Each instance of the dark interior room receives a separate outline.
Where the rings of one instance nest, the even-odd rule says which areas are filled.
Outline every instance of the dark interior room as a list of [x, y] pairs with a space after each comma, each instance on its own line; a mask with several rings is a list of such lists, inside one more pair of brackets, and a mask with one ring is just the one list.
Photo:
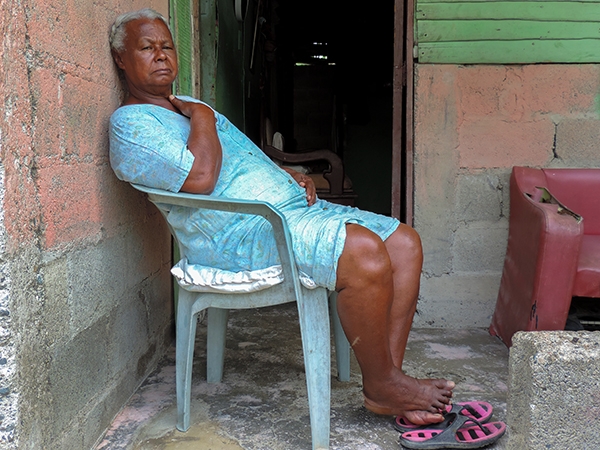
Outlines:
[[271, 0], [265, 4], [266, 20], [262, 28], [265, 41], [265, 71], [263, 93], [274, 128], [285, 136], [285, 152], [298, 152], [327, 148], [338, 154], [343, 160], [346, 174], [352, 181], [352, 185], [357, 194], [356, 206], [384, 214], [390, 214], [393, 93], [392, 89], [394, 56], [394, 2], [390, 0], [377, 2], [377, 6], [351, 6], [340, 0], [305, 0], [289, 1]]

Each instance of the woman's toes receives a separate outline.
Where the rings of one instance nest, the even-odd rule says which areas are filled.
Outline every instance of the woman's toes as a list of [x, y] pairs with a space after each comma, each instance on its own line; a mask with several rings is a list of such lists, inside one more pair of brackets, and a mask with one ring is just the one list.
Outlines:
[[433, 423], [438, 423], [443, 421], [444, 419], [443, 415], [439, 413], [432, 413], [425, 411], [408, 411], [404, 414], [406, 418], [416, 425], [425, 425]]

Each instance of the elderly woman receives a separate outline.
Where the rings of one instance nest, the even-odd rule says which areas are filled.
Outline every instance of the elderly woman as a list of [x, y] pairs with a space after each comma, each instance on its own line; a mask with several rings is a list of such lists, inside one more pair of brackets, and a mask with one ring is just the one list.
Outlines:
[[[277, 207], [285, 216], [292, 235], [295, 255], [299, 269], [314, 279], [317, 284], [338, 292], [338, 309], [343, 328], [354, 351], [362, 372], [365, 407], [378, 414], [401, 415], [417, 425], [443, 421], [442, 412], [450, 402], [454, 383], [443, 379], [416, 379], [403, 374], [402, 365], [409, 332], [416, 307], [422, 263], [422, 251], [419, 236], [412, 228], [391, 218], [317, 199], [311, 179], [296, 172], [279, 168], [223, 116], [196, 99], [171, 96], [171, 86], [178, 73], [177, 56], [166, 19], [154, 11], [145, 9], [120, 16], [113, 25], [110, 41], [113, 56], [127, 83], [128, 95], [123, 105], [113, 113], [110, 122], [110, 154], [112, 166], [119, 179], [161, 189], [265, 201]], [[191, 262], [231, 270], [250, 270], [263, 268], [278, 263], [277, 251], [268, 225], [263, 219], [225, 213], [173, 208], [168, 218]]]

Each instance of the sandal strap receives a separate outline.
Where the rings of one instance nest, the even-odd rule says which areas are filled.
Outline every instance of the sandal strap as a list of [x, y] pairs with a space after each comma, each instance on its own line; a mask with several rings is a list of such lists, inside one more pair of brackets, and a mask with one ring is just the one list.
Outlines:
[[[453, 404], [452, 408], [449, 412], [445, 413], [445, 422], [448, 422], [449, 426], [457, 430], [461, 428], [468, 423], [472, 423], [479, 427], [485, 434], [486, 436], [490, 434], [489, 430], [478, 420], [468, 416], [463, 413], [464, 409], [472, 413], [467, 406], [455, 404]], [[455, 416], [454, 421], [451, 416], [447, 417], [451, 415]], [[457, 426], [454, 424], [456, 423], [460, 424]]]
[[460, 426], [455, 429], [459, 429], [462, 428], [465, 424], [472, 423], [478, 426], [483, 433], [487, 436], [491, 434], [491, 433], [484, 425], [484, 424], [477, 420], [460, 413], [460, 417], [465, 419], [460, 420], [462, 422]]

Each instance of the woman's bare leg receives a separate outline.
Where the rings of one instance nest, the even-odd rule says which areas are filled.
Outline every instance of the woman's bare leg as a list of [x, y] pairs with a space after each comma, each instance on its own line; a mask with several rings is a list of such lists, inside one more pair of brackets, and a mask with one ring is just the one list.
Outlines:
[[384, 243], [391, 261], [393, 277], [394, 295], [390, 313], [390, 349], [395, 366], [402, 369], [403, 361], [409, 334], [416, 309], [420, 285], [420, 281], [423, 259], [421, 240], [415, 230], [402, 223], [398, 228]]
[[[439, 422], [443, 419], [439, 412], [450, 400], [454, 383], [444, 380], [419, 380], [405, 375], [400, 368], [415, 307], [422, 260], [419, 242], [417, 251], [414, 244], [415, 233], [410, 227], [402, 226], [384, 244], [379, 237], [367, 229], [358, 225], [350, 224], [346, 227], [347, 237], [344, 249], [338, 263], [338, 312], [346, 335], [354, 351], [361, 368], [366, 406], [378, 414], [403, 415], [416, 424]], [[411, 258], [398, 258], [397, 253], [403, 251], [419, 253], [416, 262], [404, 261]], [[396, 272], [404, 270], [413, 275], [402, 276]], [[395, 255], [390, 257], [388, 249]], [[408, 285], [395, 287], [399, 283]], [[413, 280], [416, 274], [416, 286]], [[407, 266], [398, 267], [401, 263]]]

